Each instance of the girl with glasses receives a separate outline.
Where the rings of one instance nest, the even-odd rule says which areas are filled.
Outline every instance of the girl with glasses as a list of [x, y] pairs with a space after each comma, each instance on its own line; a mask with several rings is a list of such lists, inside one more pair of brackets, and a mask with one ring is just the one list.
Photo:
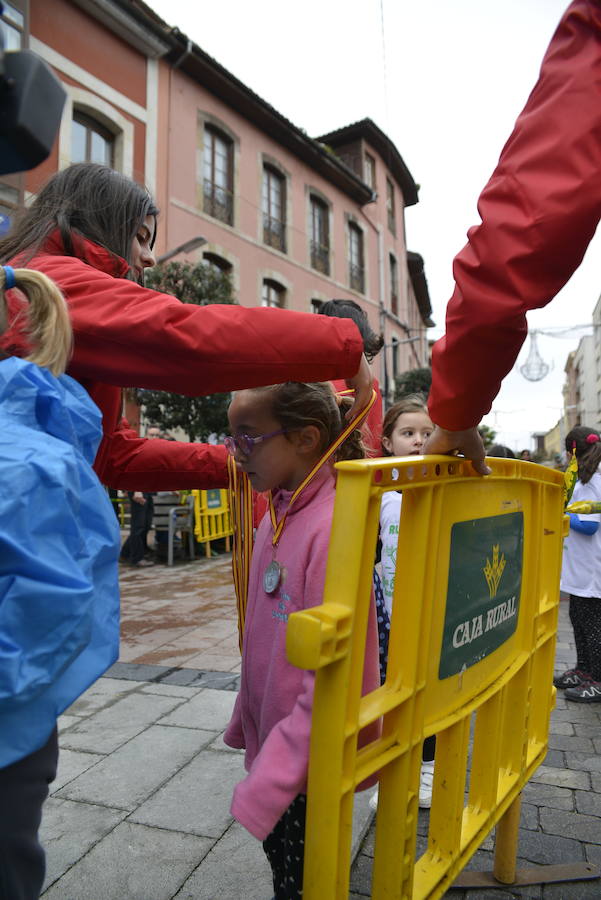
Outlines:
[[[228, 413], [233, 436], [225, 444], [256, 491], [270, 491], [270, 509], [258, 527], [251, 563], [243, 647], [241, 687], [224, 740], [229, 746], [245, 749], [246, 778], [235, 788], [231, 813], [256, 837], [261, 840], [272, 869], [276, 900], [290, 900], [302, 896], [305, 809], [314, 673], [300, 670], [287, 662], [285, 647], [286, 626], [290, 614], [322, 603], [335, 489], [333, 461], [360, 458], [364, 455], [359, 429], [354, 429], [331, 457], [326, 455], [346, 427], [344, 399], [338, 401], [330, 384], [286, 384], [236, 392]], [[363, 684], [365, 694], [379, 686], [377, 632], [373, 608], [368, 631]], [[361, 735], [366, 740], [377, 736], [373, 725]]]

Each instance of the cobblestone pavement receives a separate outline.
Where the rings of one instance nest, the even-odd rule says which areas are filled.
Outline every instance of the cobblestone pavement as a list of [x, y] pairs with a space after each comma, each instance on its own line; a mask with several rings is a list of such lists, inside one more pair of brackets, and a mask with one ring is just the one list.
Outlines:
[[[586, 861], [595, 865], [601, 870], [601, 704], [586, 704], [570, 702], [558, 690], [556, 707], [552, 714], [547, 758], [523, 790], [518, 850], [518, 866], [531, 868], [535, 865], [563, 864]], [[444, 896], [449, 900], [509, 900], [513, 898], [528, 898], [532, 900], [601, 900], [601, 879], [541, 886], [507, 887], [499, 885], [498, 889], [449, 890]], [[370, 884], [376, 824], [372, 824], [352, 870], [350, 899], [355, 900], [371, 896]], [[568, 601], [561, 601], [555, 666], [558, 672], [573, 666], [575, 661], [572, 630], [568, 620]], [[494, 840], [490, 836], [468, 864], [467, 869], [492, 872]], [[420, 845], [425, 848], [428, 825], [428, 811], [420, 811], [418, 831]]]

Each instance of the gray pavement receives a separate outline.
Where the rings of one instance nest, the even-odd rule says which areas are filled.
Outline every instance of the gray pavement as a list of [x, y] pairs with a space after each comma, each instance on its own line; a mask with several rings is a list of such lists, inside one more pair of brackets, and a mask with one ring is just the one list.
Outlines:
[[[229, 809], [233, 787], [244, 775], [242, 752], [228, 749], [221, 738], [231, 714], [239, 683], [236, 620], [229, 557], [137, 570], [121, 569], [123, 622], [120, 660], [64, 713], [59, 721], [60, 751], [58, 775], [44, 810], [41, 837], [47, 853], [47, 873], [43, 900], [238, 900], [269, 900], [273, 894], [270, 871], [260, 844], [231, 817]], [[367, 793], [356, 797], [354, 838], [357, 851], [372, 819]], [[224, 671], [198, 666], [220, 662]]]
[[[222, 739], [238, 689], [239, 659], [236, 654], [236, 628], [228, 557], [173, 566], [122, 571], [123, 631], [120, 661], [67, 710], [59, 722], [61, 750], [58, 777], [45, 808], [42, 830], [48, 865], [43, 900], [238, 900], [269, 900], [272, 894], [269, 870], [260, 845], [228, 813], [233, 786], [243, 777], [243, 753], [226, 748]], [[589, 861], [601, 866], [601, 705], [570, 704], [559, 694], [552, 720], [549, 755], [524, 792], [519, 846], [520, 864]], [[504, 900], [513, 896], [559, 900], [601, 898], [601, 881], [530, 888], [448, 892], [448, 898]], [[357, 855], [351, 878], [351, 898], [368, 897], [374, 834], [367, 793], [357, 796], [354, 833]], [[561, 603], [557, 670], [573, 663], [571, 630], [567, 618], [567, 603]], [[492, 869], [492, 838], [488, 839], [470, 864], [470, 868]], [[420, 812], [420, 839], [427, 833], [428, 813]]]

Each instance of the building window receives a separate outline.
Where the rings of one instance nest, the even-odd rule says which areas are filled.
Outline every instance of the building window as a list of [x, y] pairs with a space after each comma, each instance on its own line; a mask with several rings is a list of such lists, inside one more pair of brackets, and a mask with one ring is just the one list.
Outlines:
[[72, 127], [71, 152], [71, 163], [92, 162], [107, 166], [112, 168], [114, 156], [114, 134], [90, 116], [76, 111], [73, 116]]
[[311, 267], [325, 275], [330, 275], [330, 253], [329, 230], [329, 210], [327, 204], [315, 196], [311, 196]]
[[398, 271], [397, 262], [393, 254], [389, 254], [390, 294], [391, 311], [394, 315], [398, 315]]
[[274, 281], [266, 278], [263, 282], [262, 291], [262, 298], [261, 305], [265, 307], [284, 307], [285, 303], [285, 290], [281, 285]]
[[203, 263], [219, 273], [231, 273], [232, 269], [232, 265], [229, 261], [215, 253], [207, 251], [203, 253]]
[[363, 293], [365, 286], [363, 237], [361, 229], [352, 222], [349, 225], [349, 279], [350, 287], [354, 290]]
[[264, 243], [282, 252], [286, 252], [286, 187], [285, 178], [271, 166], [264, 166], [263, 173], [262, 205], [263, 219], [263, 239]]
[[203, 208], [206, 213], [228, 224], [233, 225], [233, 143], [221, 133], [207, 125], [204, 134], [203, 178]]
[[311, 312], [315, 314], [319, 314], [323, 305], [324, 301], [320, 299], [311, 299]]
[[24, 14], [13, 5], [3, 0], [3, 11], [0, 17], [0, 27], [2, 31], [5, 51], [18, 51], [23, 47], [24, 19]]
[[364, 182], [374, 191], [376, 186], [376, 163], [374, 158], [369, 153], [365, 153], [364, 162]]
[[396, 337], [392, 337], [391, 345], [392, 359], [392, 374], [394, 380], [399, 374], [399, 342]]
[[387, 207], [388, 227], [393, 234], [396, 234], [395, 200], [394, 193], [394, 188], [393, 184], [389, 178], [386, 179], [387, 191], [387, 199], [386, 197]]

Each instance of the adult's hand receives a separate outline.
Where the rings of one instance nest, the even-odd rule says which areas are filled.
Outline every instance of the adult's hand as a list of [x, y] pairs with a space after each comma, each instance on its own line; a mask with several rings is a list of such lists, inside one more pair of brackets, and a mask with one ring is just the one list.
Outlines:
[[362, 355], [360, 366], [358, 371], [354, 377], [346, 380], [347, 388], [354, 390], [354, 402], [352, 406], [346, 414], [346, 419], [349, 421], [357, 415], [368, 403], [372, 395], [373, 379], [371, 371], [365, 355]]
[[486, 453], [482, 439], [476, 427], [460, 431], [449, 431], [436, 425], [433, 432], [426, 442], [423, 449], [423, 454], [453, 454], [458, 451], [465, 457], [471, 460], [473, 468], [479, 475], [488, 475], [492, 471], [484, 462]]

